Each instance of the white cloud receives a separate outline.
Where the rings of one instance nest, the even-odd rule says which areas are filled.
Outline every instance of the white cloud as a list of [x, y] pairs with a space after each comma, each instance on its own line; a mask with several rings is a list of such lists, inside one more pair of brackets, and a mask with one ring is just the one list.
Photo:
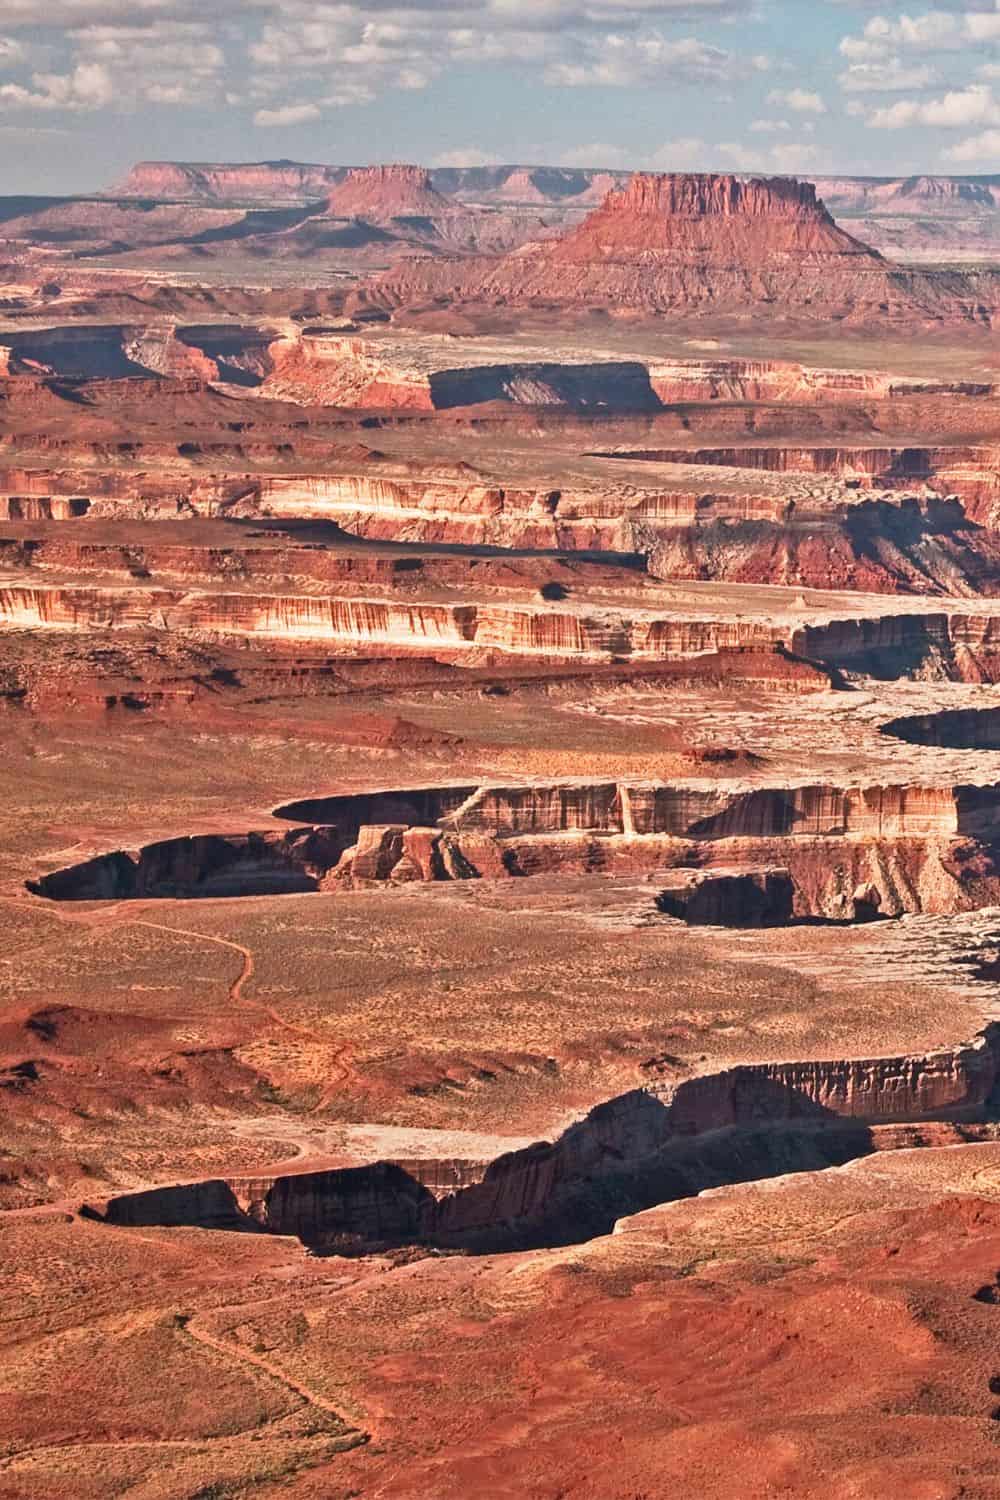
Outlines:
[[0, 85], [0, 109], [89, 111], [104, 108], [113, 102], [115, 89], [106, 67], [97, 63], [81, 63], [69, 75], [33, 73], [30, 87], [11, 83]]
[[789, 121], [763, 118], [752, 121], [748, 128], [751, 133], [762, 134], [771, 134], [790, 131], [792, 127]]
[[503, 159], [496, 155], [474, 148], [459, 148], [439, 153], [431, 158], [431, 166], [447, 168], [480, 167], [500, 164]]
[[594, 86], [629, 87], [658, 81], [719, 83], [733, 76], [741, 65], [733, 54], [690, 37], [671, 41], [656, 32], [641, 35], [609, 34], [586, 39], [583, 43], [581, 60], [553, 62], [545, 71], [545, 82], [566, 87]]
[[261, 127], [287, 127], [305, 124], [320, 118], [321, 111], [316, 104], [306, 104], [282, 106], [274, 109], [259, 109], [254, 116], [254, 124]]
[[644, 165], [650, 169], [662, 171], [701, 171], [718, 170], [767, 175], [800, 175], [826, 170], [829, 164], [827, 154], [823, 148], [811, 143], [777, 142], [769, 146], [736, 142], [724, 142], [713, 145], [698, 137], [686, 137], [666, 143], [648, 157]]
[[904, 13], [895, 19], [882, 15], [875, 16], [868, 22], [860, 36], [845, 36], [840, 43], [840, 53], [852, 62], [881, 61], [895, 51], [904, 50], [932, 53], [960, 50], [1000, 40], [1000, 6], [990, 3], [976, 7], [968, 1], [950, 10], [932, 9], [918, 15]]
[[943, 159], [955, 164], [970, 164], [982, 162], [995, 163], [1000, 157], [1000, 129], [993, 128], [968, 138], [945, 150], [941, 154]]
[[873, 128], [896, 130], [918, 125], [951, 129], [965, 128], [974, 125], [987, 125], [1000, 124], [1000, 106], [987, 84], [973, 84], [963, 89], [950, 91], [939, 98], [926, 101], [901, 100], [890, 106], [873, 110], [867, 121]]
[[665, 143], [648, 157], [644, 165], [653, 170], [670, 172], [701, 171], [708, 170], [712, 154], [717, 149], [698, 137], [681, 137]]
[[772, 90], [767, 97], [767, 103], [783, 106], [799, 113], [825, 114], [826, 110], [825, 102], [819, 93], [798, 87], [788, 90]]
[[829, 154], [826, 149], [816, 144], [803, 142], [799, 143], [780, 143], [772, 147], [768, 161], [770, 168], [784, 175], [806, 175], [822, 170], [830, 165]]
[[965, 26], [971, 41], [975, 43], [1000, 41], [1000, 13], [996, 14], [968, 14], [965, 19]]
[[[752, 0], [487, 0], [481, 7], [493, 22], [511, 20], [518, 24], [559, 28], [569, 25], [592, 24], [638, 24], [652, 17], [662, 18], [673, 17], [689, 20], [695, 14], [708, 18], [725, 18], [752, 13], [754, 8]], [[433, 7], [436, 0], [428, 0]]]
[[940, 10], [932, 10], [918, 16], [902, 15], [896, 21], [882, 15], [871, 18], [860, 37], [845, 37], [840, 44], [841, 54], [855, 60], [877, 59], [898, 48], [932, 52], [964, 46], [969, 39], [963, 28], [963, 17]]
[[933, 85], [938, 77], [935, 69], [927, 64], [905, 64], [896, 56], [884, 60], [869, 62], [854, 62], [840, 74], [838, 80], [843, 90], [848, 93], [875, 92], [896, 92], [906, 90], [919, 90]]

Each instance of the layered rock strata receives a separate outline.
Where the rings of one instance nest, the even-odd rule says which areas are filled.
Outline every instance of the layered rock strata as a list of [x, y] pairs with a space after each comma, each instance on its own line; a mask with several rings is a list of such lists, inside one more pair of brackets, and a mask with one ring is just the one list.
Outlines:
[[133, 166], [123, 181], [110, 190], [113, 196], [213, 200], [290, 200], [317, 199], [327, 194], [347, 175], [348, 167], [290, 162], [230, 163], [184, 163], [168, 161], [142, 161]]
[[855, 617], [835, 618], [828, 612], [786, 604], [762, 619], [679, 606], [619, 611], [600, 603], [552, 602], [508, 603], [498, 599], [419, 599], [406, 594], [377, 599], [357, 594], [274, 594], [153, 587], [138, 581], [130, 588], [28, 582], [17, 574], [0, 577], [0, 630], [171, 633], [198, 639], [257, 640], [291, 645], [408, 653], [431, 650], [443, 660], [480, 662], [490, 654], [565, 662], [703, 663], [727, 653], [788, 657], [827, 670], [888, 679], [908, 676], [981, 683], [1000, 682], [1000, 615], [970, 601], [964, 609], [877, 607]]
[[482, 1163], [401, 1161], [343, 1170], [204, 1182], [125, 1195], [87, 1210], [110, 1224], [245, 1228], [295, 1236], [326, 1250], [417, 1241], [488, 1248], [513, 1243], [567, 1243], [610, 1229], [615, 1216], [721, 1184], [831, 1164], [905, 1141], [877, 1133], [880, 1126], [917, 1121], [974, 1119], [991, 1105], [1000, 1072], [1000, 1046], [993, 1026], [967, 1045], [917, 1056], [747, 1065], [629, 1093], [602, 1104], [556, 1139]]
[[182, 838], [102, 855], [29, 882], [33, 891], [54, 900], [99, 900], [249, 894], [267, 890], [360, 888], [392, 884], [539, 875], [674, 874], [662, 883], [661, 909], [696, 920], [746, 926], [807, 916], [850, 922], [920, 912], [954, 914], [1000, 901], [1000, 788], [993, 786], [791, 786], [750, 790], [634, 782], [431, 788], [320, 799], [280, 807], [277, 816], [300, 825], [290, 831]]
[[1000, 309], [1000, 275], [950, 272], [933, 275], [892, 267], [877, 253], [837, 227], [810, 185], [789, 180], [743, 181], [731, 176], [691, 174], [659, 175], [636, 174], [625, 188], [613, 190], [597, 210], [560, 240], [528, 247], [498, 260], [469, 263], [428, 259], [397, 266], [368, 285], [368, 300], [380, 306], [418, 308], [440, 300], [499, 309], [555, 309], [582, 313], [594, 308], [654, 316], [667, 312], [728, 314], [745, 320], [752, 310], [781, 308], [782, 317], [863, 324], [902, 322], [990, 325]]

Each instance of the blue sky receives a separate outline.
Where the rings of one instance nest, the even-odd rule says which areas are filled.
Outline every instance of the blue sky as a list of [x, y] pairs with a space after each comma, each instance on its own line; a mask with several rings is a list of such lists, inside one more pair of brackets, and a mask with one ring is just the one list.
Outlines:
[[901, 5], [868, 0], [392, 0], [365, 5], [273, 0], [0, 0], [0, 193], [85, 191], [107, 185], [139, 158], [246, 160], [286, 157], [344, 164], [393, 159], [448, 164], [520, 161], [672, 170], [721, 169], [798, 173], [1000, 172], [1000, 0], [949, 0]]

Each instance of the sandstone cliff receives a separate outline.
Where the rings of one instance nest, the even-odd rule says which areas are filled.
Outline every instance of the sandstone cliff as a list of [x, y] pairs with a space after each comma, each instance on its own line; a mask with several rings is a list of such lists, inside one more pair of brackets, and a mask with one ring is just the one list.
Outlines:
[[435, 190], [426, 169], [411, 165], [392, 164], [353, 169], [332, 189], [327, 202], [327, 212], [338, 216], [359, 218], [379, 223], [402, 217], [435, 217], [449, 210], [448, 200]]
[[308, 1244], [327, 1250], [416, 1242], [493, 1247], [513, 1244], [567, 1243], [611, 1228], [615, 1216], [719, 1185], [842, 1162], [879, 1148], [872, 1128], [906, 1122], [973, 1119], [991, 1104], [1000, 1071], [995, 1026], [968, 1044], [923, 1055], [745, 1065], [667, 1085], [635, 1090], [599, 1105], [555, 1139], [489, 1161], [384, 1161], [358, 1168], [203, 1182], [124, 1195], [87, 1211], [115, 1225], [196, 1225], [211, 1229], [237, 1228], [297, 1235]]
[[996, 786], [778, 786], [744, 790], [655, 783], [578, 783], [429, 788], [310, 800], [278, 809], [277, 816], [300, 825], [291, 831], [199, 836], [106, 853], [31, 881], [31, 890], [55, 900], [118, 899], [367, 887], [383, 883], [514, 878], [543, 874], [659, 874], [661, 908], [699, 920], [745, 926], [804, 917], [860, 922], [920, 912], [951, 914], [996, 904], [1000, 891], [997, 857], [1000, 791]]
[[528, 247], [494, 262], [459, 263], [423, 260], [393, 269], [369, 285], [367, 300], [388, 307], [416, 307], [434, 298], [494, 308], [588, 310], [596, 307], [650, 314], [712, 311], [746, 318], [764, 306], [786, 318], [878, 322], [905, 321], [989, 324], [1000, 312], [1000, 276], [926, 275], [892, 268], [878, 254], [837, 227], [809, 185], [785, 180], [744, 182], [732, 176], [637, 174], [625, 188], [611, 192], [602, 206], [560, 240]]
[[154, 198], [256, 200], [275, 201], [323, 198], [346, 174], [349, 168], [282, 161], [253, 163], [182, 163], [166, 161], [147, 161], [136, 164], [121, 183], [111, 189], [111, 196]]

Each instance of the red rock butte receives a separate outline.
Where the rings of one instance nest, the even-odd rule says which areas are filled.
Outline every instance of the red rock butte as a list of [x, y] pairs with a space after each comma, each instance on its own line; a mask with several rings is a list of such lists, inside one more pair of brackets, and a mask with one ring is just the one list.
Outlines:
[[686, 262], [700, 265], [762, 267], [794, 258], [860, 257], [880, 261], [880, 256], [836, 226], [811, 184], [791, 179], [743, 180], [731, 175], [699, 174], [636, 174], [625, 187], [611, 190], [601, 206], [553, 248], [550, 258], [557, 261], [586, 262], [663, 258], [672, 263]]
[[422, 167], [404, 164], [390, 164], [353, 169], [328, 197], [328, 210], [337, 216], [377, 219], [405, 216], [436, 216], [449, 209], [449, 201], [433, 188], [429, 172]]
[[[284, 162], [140, 164], [123, 197], [5, 198], [0, 346], [0, 1241], [0, 1500], [252, 1499], [699, 1500], [1000, 1500], [1000, 339], [1000, 268], [973, 258], [993, 235], [991, 180], [847, 179], [829, 185], [537, 168], [354, 168]], [[926, 271], [893, 260], [911, 222], [917, 247], [964, 246]], [[880, 214], [886, 258], [864, 248]]]
[[712, 313], [745, 321], [752, 310], [767, 306], [769, 319], [843, 322], [864, 325], [904, 322], [910, 326], [992, 324], [1000, 305], [1000, 279], [995, 275], [919, 272], [895, 265], [838, 226], [811, 185], [791, 179], [749, 180], [718, 174], [636, 174], [625, 186], [611, 191], [599, 207], [559, 239], [527, 244], [501, 257], [466, 259], [426, 258], [396, 264], [363, 289], [358, 305], [418, 309], [450, 303], [481, 309], [552, 311], [586, 314], [598, 308], [635, 317]]

